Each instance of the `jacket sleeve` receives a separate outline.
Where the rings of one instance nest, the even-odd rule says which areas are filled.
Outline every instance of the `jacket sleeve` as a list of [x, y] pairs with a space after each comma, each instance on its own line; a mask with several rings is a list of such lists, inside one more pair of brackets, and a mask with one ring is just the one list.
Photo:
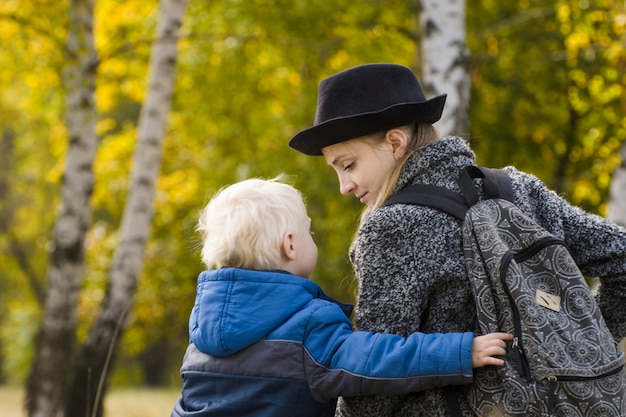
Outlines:
[[429, 334], [415, 333], [406, 338], [397, 335], [365, 332], [352, 330], [350, 322], [337, 306], [331, 305], [317, 309], [309, 321], [305, 337], [305, 373], [312, 393], [316, 399], [323, 401], [340, 396], [348, 397], [375, 394], [403, 394], [445, 385], [470, 383], [473, 377], [471, 352], [473, 333], [435, 333]]
[[599, 277], [600, 283], [596, 296], [597, 301], [608, 328], [618, 342], [626, 336], [626, 229], [622, 228], [602, 217], [585, 213], [578, 208], [567, 205], [564, 210], [565, 240], [571, 251], [574, 258], [582, 273], [588, 277]]
[[540, 224], [558, 237], [564, 240], [582, 273], [589, 278], [599, 278], [600, 282], [596, 298], [609, 329], [616, 340], [626, 337], [626, 229], [600, 216], [589, 213], [571, 204], [549, 189], [537, 177], [517, 171], [512, 175], [517, 176], [521, 195], [530, 197], [520, 198], [518, 204], [522, 207], [526, 206], [526, 211], [530, 211]]

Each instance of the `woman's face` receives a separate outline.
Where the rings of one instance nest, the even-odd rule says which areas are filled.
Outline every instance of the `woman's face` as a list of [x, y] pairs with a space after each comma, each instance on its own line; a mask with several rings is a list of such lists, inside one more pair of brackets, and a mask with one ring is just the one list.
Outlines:
[[334, 169], [338, 177], [341, 194], [347, 195], [353, 193], [363, 204], [372, 205], [381, 191], [384, 182], [391, 174], [397, 162], [394, 153], [396, 149], [393, 143], [386, 138], [381, 141], [376, 141], [370, 136], [354, 139], [324, 147], [322, 151], [328, 165]]

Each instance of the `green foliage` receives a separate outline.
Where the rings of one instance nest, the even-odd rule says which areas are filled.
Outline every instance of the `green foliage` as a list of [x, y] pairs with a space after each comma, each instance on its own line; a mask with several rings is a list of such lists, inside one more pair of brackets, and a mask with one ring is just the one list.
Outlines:
[[[273, 177], [286, 172], [306, 197], [321, 258], [313, 277], [330, 295], [352, 302], [356, 290], [347, 253], [362, 207], [353, 196], [340, 196], [335, 175], [322, 159], [304, 156], [286, 146], [290, 136], [312, 124], [318, 80], [336, 71], [361, 63], [389, 61], [414, 66], [419, 56], [416, 2], [397, 0], [348, 1], [256, 0], [226, 0], [217, 2], [190, 2], [180, 44], [177, 83], [157, 195], [153, 227], [129, 328], [125, 334], [114, 380], [118, 383], [178, 383], [177, 372], [187, 342], [187, 320], [195, 295], [195, 279], [202, 268], [198, 253], [199, 240], [194, 231], [199, 210], [220, 187], [251, 176]], [[615, 151], [624, 140], [624, 29], [626, 22], [623, 6], [609, 0], [590, 3], [566, 0], [547, 5], [537, 0], [506, 2], [490, 0], [467, 3], [468, 44], [472, 54], [471, 140], [480, 163], [492, 166], [513, 165], [534, 173], [586, 209], [603, 213], [612, 170], [618, 162]], [[44, 278], [47, 259], [46, 245], [54, 219], [67, 136], [63, 121], [64, 93], [58, 72], [63, 59], [68, 5], [64, 2], [40, 1], [33, 5], [7, 0], [0, 5], [0, 61], [0, 137], [5, 145], [0, 153], [0, 321], [4, 372], [20, 380], [27, 372], [30, 344], [40, 311], [32, 290]], [[159, 16], [156, 2], [101, 0], [96, 9], [96, 42], [99, 54], [97, 101], [100, 113], [98, 129], [102, 139], [94, 170], [97, 178], [93, 196], [93, 226], [89, 233], [86, 278], [79, 305], [79, 340], [83, 340], [103, 298], [128, 184], [138, 112], [144, 95], [152, 35]], [[28, 266], [20, 264], [15, 249], [27, 254]], [[156, 361], [164, 374], [147, 376]], [[15, 140], [5, 140], [9, 131]]]
[[623, 45], [625, 23], [623, 5], [610, 0], [593, 2], [560, 1], [553, 5], [528, 0], [519, 3], [473, 2], [468, 3], [468, 42], [473, 54], [472, 76], [473, 82], [471, 113], [473, 144], [483, 164], [496, 166], [513, 164], [520, 168], [534, 173], [574, 202], [591, 211], [605, 212], [611, 174], [620, 162], [617, 150], [626, 137], [623, 120], [624, 100], [624, 79], [622, 73], [625, 55]]
[[31, 346], [40, 312], [38, 303], [43, 295], [43, 281], [47, 260], [47, 246], [55, 214], [53, 209], [59, 200], [58, 193], [65, 134], [62, 118], [63, 92], [59, 87], [61, 54], [59, 50], [64, 33], [63, 24], [67, 10], [65, 2], [55, 2], [49, 14], [38, 13], [38, 6], [44, 6], [44, 1], [36, 4], [8, 0], [0, 5], [0, 57], [3, 64], [0, 68], [0, 365], [0, 380], [8, 382], [21, 381], [26, 375], [32, 354]]

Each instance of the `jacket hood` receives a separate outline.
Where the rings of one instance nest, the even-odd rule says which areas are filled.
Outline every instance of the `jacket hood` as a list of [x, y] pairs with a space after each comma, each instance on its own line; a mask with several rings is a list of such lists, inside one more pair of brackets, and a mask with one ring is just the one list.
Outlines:
[[315, 298], [321, 298], [336, 302], [324, 294], [318, 285], [307, 279], [293, 275], [284, 271], [259, 271], [234, 268], [222, 268], [218, 270], [205, 271], [199, 274], [196, 301], [190, 317], [189, 328], [191, 341], [204, 353], [215, 356], [226, 356], [234, 354], [260, 340]]

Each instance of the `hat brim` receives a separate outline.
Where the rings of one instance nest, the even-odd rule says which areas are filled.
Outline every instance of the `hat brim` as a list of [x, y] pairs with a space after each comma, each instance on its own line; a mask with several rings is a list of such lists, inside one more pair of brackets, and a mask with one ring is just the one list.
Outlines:
[[372, 112], [331, 119], [307, 129], [303, 130], [294, 136], [289, 142], [289, 146], [307, 155], [316, 156], [322, 155], [322, 149], [327, 146], [370, 134], [413, 123], [434, 123], [440, 119], [442, 114], [447, 94], [443, 94], [422, 102], [414, 103], [400, 103], [377, 112]]

